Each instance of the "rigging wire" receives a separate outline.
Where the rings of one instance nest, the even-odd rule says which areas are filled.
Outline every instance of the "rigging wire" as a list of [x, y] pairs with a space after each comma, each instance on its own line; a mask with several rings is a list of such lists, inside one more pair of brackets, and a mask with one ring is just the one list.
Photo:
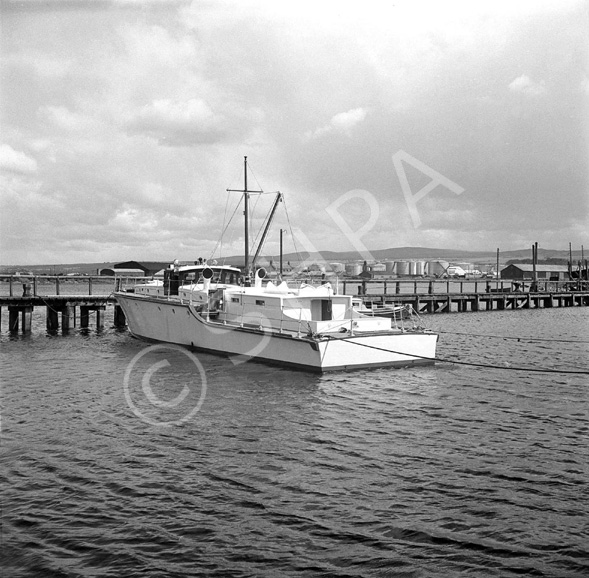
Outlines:
[[453, 360], [451, 359], [435, 358], [391, 350], [365, 344], [346, 340], [345, 341], [350, 344], [395, 354], [405, 355], [409, 355], [414, 358], [453, 364], [492, 369], [498, 369], [512, 371], [523, 371], [539, 373], [556, 374], [564, 374], [589, 375], [589, 370], [561, 370], [542, 368], [519, 367], [503, 366]]
[[211, 254], [211, 258], [213, 257], [217, 249], [220, 245], [222, 243], [223, 237], [225, 233], [229, 227], [237, 211], [240, 206], [242, 201], [242, 197], [240, 197], [230, 218], [222, 232], [219, 240], [215, 246]]
[[258, 180], [252, 168], [251, 169], [251, 164], [248, 163], [248, 167], [249, 171], [253, 177], [257, 185], [259, 190], [263, 192], [263, 189]]
[[296, 239], [294, 234], [287, 207], [286, 203], [286, 199], [284, 195], [283, 196], [283, 204], [285, 212], [287, 219], [288, 225], [293, 242], [298, 261], [302, 261], [300, 252], [299, 251], [296, 243]]
[[210, 259], [212, 259], [216, 250], [217, 246], [219, 247], [219, 252], [221, 256], [223, 253], [223, 237], [226, 230], [225, 223], [226, 225], [227, 211], [229, 200], [229, 193], [227, 193], [226, 198], [226, 203], [224, 211], [222, 229], [222, 231], [218, 242], [210, 256]]
[[261, 235], [270, 216], [272, 209], [272, 204], [269, 208], [267, 213], [263, 220], [261, 225], [257, 232], [257, 233], [252, 243], [252, 248], [255, 248], [259, 238]]

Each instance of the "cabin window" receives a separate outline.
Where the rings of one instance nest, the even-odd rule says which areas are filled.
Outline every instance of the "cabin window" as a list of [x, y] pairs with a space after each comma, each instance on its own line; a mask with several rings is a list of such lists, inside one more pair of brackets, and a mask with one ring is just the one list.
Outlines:
[[256, 300], [255, 303], [256, 305], [261, 306], [265, 306], [265, 301], [263, 300]]
[[234, 303], [239, 303], [239, 298], [237, 297], [232, 297], [231, 300]]

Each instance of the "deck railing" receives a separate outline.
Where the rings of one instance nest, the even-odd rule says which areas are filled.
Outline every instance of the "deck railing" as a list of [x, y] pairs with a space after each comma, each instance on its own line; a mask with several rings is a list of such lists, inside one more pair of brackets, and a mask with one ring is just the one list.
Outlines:
[[107, 295], [118, 289], [151, 279], [150, 277], [77, 276], [57, 275], [36, 275], [32, 276], [18, 275], [0, 275], [0, 292], [11, 297], [63, 295], [73, 294], [78, 295], [92, 295], [96, 296]]
[[[420, 294], [492, 293], [536, 293], [589, 292], [589, 281], [580, 280], [564, 281], [533, 280], [481, 279], [368, 279], [326, 278], [340, 294], [367, 295]], [[153, 277], [38, 275], [33, 276], [13, 275], [0, 275], [0, 292], [4, 295], [15, 296], [62, 295], [66, 294], [89, 295], [107, 295], [116, 290], [132, 287], [135, 283], [148, 282]], [[325, 281], [318, 277], [289, 279], [290, 286], [294, 287], [304, 282], [314, 285], [319, 285]]]

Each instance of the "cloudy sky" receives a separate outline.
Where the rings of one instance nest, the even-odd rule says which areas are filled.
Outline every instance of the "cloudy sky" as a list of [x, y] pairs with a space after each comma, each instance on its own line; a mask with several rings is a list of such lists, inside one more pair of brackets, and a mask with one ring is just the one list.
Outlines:
[[[394, 0], [387, 2], [223, 0], [168, 1], [116, 0], [3, 0], [0, 6], [1, 27], [0, 78], [0, 264], [23, 264], [185, 259], [210, 256], [240, 195], [225, 190], [242, 186], [244, 154], [253, 170], [249, 183], [269, 191], [281, 190], [286, 198], [267, 243], [268, 253], [278, 253], [278, 228], [288, 228], [285, 248], [340, 250], [410, 246], [483, 250], [526, 248], [536, 241], [545, 248], [589, 247], [589, 123], [589, 13], [584, 0], [429, 2]], [[243, 242], [238, 213], [223, 239], [223, 254], [242, 253]], [[254, 223], [262, 219], [272, 197], [264, 195], [254, 207]]]

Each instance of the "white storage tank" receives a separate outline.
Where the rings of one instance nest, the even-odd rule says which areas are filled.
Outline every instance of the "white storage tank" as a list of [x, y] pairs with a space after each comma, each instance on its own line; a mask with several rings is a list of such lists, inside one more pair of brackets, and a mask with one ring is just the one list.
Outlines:
[[409, 263], [409, 273], [411, 276], [415, 276], [416, 274], [416, 262], [412, 261], [410, 262]]
[[329, 263], [329, 265], [331, 269], [334, 273], [341, 273], [345, 271], [345, 267], [343, 263]]
[[416, 261], [415, 264], [415, 275], [419, 276], [423, 276], [425, 273], [425, 261]]
[[370, 266], [370, 270], [375, 273], [382, 273], [386, 271], [386, 265], [383, 263], [375, 263]]
[[435, 277], [440, 277], [444, 275], [449, 265], [448, 261], [438, 260], [436, 261], [429, 261], [427, 266], [429, 275]]
[[397, 275], [401, 276], [405, 275], [409, 275], [409, 262], [405, 261], [396, 261], [396, 271]]
[[395, 267], [395, 262], [393, 261], [385, 261], [385, 269], [386, 273], [390, 273], [391, 275], [394, 271]]
[[349, 263], [345, 265], [345, 270], [348, 275], [353, 276], [358, 276], [362, 271], [362, 264], [356, 263]]

